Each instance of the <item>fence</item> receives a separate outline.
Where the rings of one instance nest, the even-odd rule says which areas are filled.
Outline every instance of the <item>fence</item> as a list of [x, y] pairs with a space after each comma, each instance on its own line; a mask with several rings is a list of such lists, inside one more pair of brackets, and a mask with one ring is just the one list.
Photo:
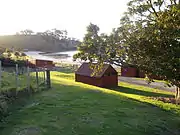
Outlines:
[[47, 79], [45, 71], [45, 69], [41, 68], [32, 69], [28, 67], [19, 67], [16, 63], [16, 66], [14, 67], [2, 67], [0, 61], [0, 88], [1, 90], [11, 88], [16, 88], [17, 90], [23, 88], [31, 89], [30, 88], [30, 87], [34, 87], [35, 89], [39, 89], [39, 87], [43, 85], [44, 87], [47, 83]]
[[45, 69], [46, 68], [40, 68], [32, 69], [28, 67], [19, 67], [17, 64], [13, 67], [2, 67], [1, 62], [0, 60], [0, 120], [1, 122], [1, 118], [5, 116], [7, 114], [9, 107], [13, 101], [18, 100], [27, 96], [29, 96], [34, 93], [47, 89], [51, 87], [50, 76], [50, 71]]

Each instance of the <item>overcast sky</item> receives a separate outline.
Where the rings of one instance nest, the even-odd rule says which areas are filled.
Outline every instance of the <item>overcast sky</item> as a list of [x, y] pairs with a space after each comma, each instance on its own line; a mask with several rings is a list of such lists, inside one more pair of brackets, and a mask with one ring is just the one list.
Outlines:
[[20, 30], [27, 29], [31, 29], [36, 32], [39, 31], [43, 31], [54, 28], [61, 29], [66, 29], [70, 36], [80, 39], [82, 39], [86, 31], [86, 26], [91, 22], [98, 25], [102, 32], [109, 33], [113, 28], [118, 26], [120, 22], [120, 18], [126, 10], [126, 4], [129, 0], [0, 0], [0, 34], [13, 34]]

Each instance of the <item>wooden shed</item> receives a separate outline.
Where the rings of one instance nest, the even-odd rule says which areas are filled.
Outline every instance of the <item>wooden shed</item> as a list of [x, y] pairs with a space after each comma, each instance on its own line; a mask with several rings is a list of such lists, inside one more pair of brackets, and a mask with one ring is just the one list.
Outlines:
[[121, 76], [128, 77], [138, 77], [139, 76], [138, 73], [138, 69], [133, 67], [121, 67]]
[[34, 65], [35, 67], [44, 68], [51, 68], [55, 66], [53, 63], [53, 61], [47, 60], [33, 59], [32, 61], [31, 59], [29, 65]]
[[116, 70], [110, 65], [108, 64], [104, 64], [103, 67], [102, 71], [96, 75], [92, 76], [93, 70], [90, 68], [89, 63], [83, 63], [75, 73], [75, 80], [76, 82], [80, 82], [96, 86], [103, 87], [111, 87], [118, 86], [118, 74]]
[[[131, 67], [122, 67], [121, 70], [121, 76], [128, 77], [132, 77], [145, 78], [146, 74], [145, 76], [145, 73], [137, 68]], [[152, 74], [151, 76], [150, 74], [150, 78], [160, 80], [162, 80], [162, 77]]]

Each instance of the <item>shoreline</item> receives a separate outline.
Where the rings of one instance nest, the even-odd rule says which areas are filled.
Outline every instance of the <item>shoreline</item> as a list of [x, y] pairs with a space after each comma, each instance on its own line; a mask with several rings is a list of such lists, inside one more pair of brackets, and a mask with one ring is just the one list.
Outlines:
[[47, 52], [49, 53], [45, 52], [35, 51], [31, 51], [25, 52], [26, 55], [34, 59], [46, 60], [50, 60], [56, 63], [68, 63], [77, 64], [81, 63], [77, 61], [73, 61], [73, 56], [76, 52], [77, 54], [77, 50], [73, 51], [72, 49], [71, 51], [59, 52], [52, 52], [54, 53]]

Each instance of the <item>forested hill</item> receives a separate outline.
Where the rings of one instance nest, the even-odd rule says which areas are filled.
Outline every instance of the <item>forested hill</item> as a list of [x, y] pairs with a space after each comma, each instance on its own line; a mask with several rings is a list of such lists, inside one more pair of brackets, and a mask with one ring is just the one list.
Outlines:
[[14, 48], [19, 50], [23, 50], [25, 49], [33, 51], [54, 52], [63, 51], [72, 50], [76, 50], [77, 45], [80, 43], [79, 41], [74, 39], [68, 38], [58, 39], [52, 36], [36, 34], [34, 35], [16, 35], [4, 36], [0, 36], [0, 47], [7, 48]]

